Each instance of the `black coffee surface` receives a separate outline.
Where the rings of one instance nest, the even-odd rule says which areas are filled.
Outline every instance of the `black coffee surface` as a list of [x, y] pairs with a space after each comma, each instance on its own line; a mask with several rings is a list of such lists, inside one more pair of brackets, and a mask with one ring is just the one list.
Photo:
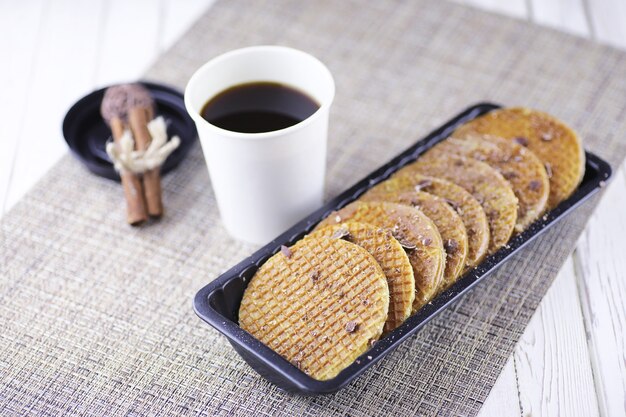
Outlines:
[[223, 129], [244, 133], [257, 133], [268, 132], [283, 129], [294, 125], [308, 118], [319, 108], [319, 104], [313, 99], [304, 93], [292, 87], [277, 83], [269, 82], [255, 82], [238, 85], [225, 90], [209, 100], [203, 107], [201, 113], [202, 117], [210, 123]]

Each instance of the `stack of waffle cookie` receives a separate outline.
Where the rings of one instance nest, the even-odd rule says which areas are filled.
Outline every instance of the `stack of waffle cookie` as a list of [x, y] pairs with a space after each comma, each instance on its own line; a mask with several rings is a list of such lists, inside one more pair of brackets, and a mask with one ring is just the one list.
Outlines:
[[386, 180], [371, 188], [357, 200], [328, 216], [308, 235], [291, 247], [284, 247], [260, 267], [245, 291], [239, 311], [240, 326], [313, 378], [324, 380], [332, 378], [353, 362], [382, 336], [392, 331], [442, 291], [454, 284], [464, 273], [506, 244], [514, 234], [524, 230], [546, 212], [571, 195], [582, 180], [585, 163], [581, 141], [572, 129], [548, 114], [524, 108], [507, 108], [493, 111], [460, 127], [449, 137]]

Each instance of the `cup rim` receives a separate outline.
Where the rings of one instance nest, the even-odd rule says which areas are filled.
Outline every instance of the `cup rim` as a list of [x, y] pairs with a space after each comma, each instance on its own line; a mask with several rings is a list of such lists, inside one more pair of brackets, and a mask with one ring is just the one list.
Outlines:
[[[313, 55], [298, 49], [285, 46], [273, 45], [258, 45], [235, 49], [221, 54], [209, 60], [195, 71], [189, 80], [186, 86], [184, 96], [185, 107], [192, 118], [197, 123], [201, 123], [221, 136], [247, 140], [252, 140], [267, 139], [288, 134], [303, 128], [311, 123], [322, 115], [331, 105], [334, 100], [335, 94], [335, 83], [332, 74], [325, 64]], [[234, 56], [252, 52], [264, 51], [283, 51], [303, 55], [317, 63], [330, 82], [330, 98], [320, 105], [318, 109], [311, 115], [305, 119], [289, 127], [277, 130], [267, 132], [251, 133], [237, 132], [221, 128], [212, 124], [203, 118], [190, 101], [188, 92], [193, 88], [198, 81], [201, 74], [224, 61]]]

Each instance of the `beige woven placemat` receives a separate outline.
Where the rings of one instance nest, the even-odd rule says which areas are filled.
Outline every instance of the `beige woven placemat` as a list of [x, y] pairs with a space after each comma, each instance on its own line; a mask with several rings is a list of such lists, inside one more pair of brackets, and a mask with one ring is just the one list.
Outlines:
[[[0, 223], [0, 415], [19, 415], [227, 415], [236, 414], [273, 415], [476, 415], [529, 319], [577, 239], [596, 200], [583, 206], [367, 373], [338, 394], [308, 399], [283, 393], [256, 375], [217, 333], [194, 316], [190, 304], [196, 290], [253, 251], [254, 247], [233, 241], [221, 226], [200, 150], [197, 146], [181, 167], [163, 180], [167, 215], [161, 222], [139, 230], [125, 226], [121, 189], [115, 183], [92, 176], [71, 157], [65, 157]], [[183, 87], [191, 72], [207, 59], [229, 49], [256, 44], [282, 44], [304, 49], [324, 60], [337, 78], [337, 98], [332, 110], [327, 189], [331, 197], [465, 107], [480, 100], [534, 106], [556, 114], [579, 129], [587, 146], [618, 166], [626, 150], [622, 135], [626, 130], [626, 54], [556, 32], [447, 3], [423, 1], [401, 2], [372, 2], [232, 1], [220, 1], [149, 71], [149, 78]]]

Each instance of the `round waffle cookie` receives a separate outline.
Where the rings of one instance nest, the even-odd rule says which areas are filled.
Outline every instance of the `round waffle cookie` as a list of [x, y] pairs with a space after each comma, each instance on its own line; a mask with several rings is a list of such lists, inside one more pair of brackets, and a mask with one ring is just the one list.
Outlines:
[[528, 147], [545, 165], [550, 183], [550, 192], [547, 205], [549, 209], [553, 208], [562, 201], [570, 196], [582, 180], [585, 168], [585, 155], [580, 138], [571, 128], [551, 115], [531, 109], [518, 107], [495, 110], [473, 120], [462, 126], [453, 133], [454, 137], [464, 137], [469, 134], [485, 134], [492, 135], [515, 141], [521, 145]]
[[331, 379], [369, 348], [370, 343], [381, 335], [389, 308], [389, 292], [386, 279], [379, 265], [367, 251], [356, 245], [340, 239], [303, 239], [290, 248], [284, 247], [260, 267], [245, 290], [239, 312], [239, 324], [245, 330], [313, 378], [323, 380]]
[[519, 202], [516, 227], [516, 232], [521, 232], [542, 214], [546, 208], [549, 191], [549, 183], [547, 174], [542, 162], [528, 149], [512, 141], [489, 135], [482, 135], [468, 134], [464, 139], [450, 138], [436, 145], [430, 152], [436, 152], [449, 153], [468, 157], [483, 161], [501, 173], [509, 183]]
[[413, 304], [412, 313], [416, 311], [436, 295], [443, 282], [443, 275], [445, 267], [445, 254], [441, 237], [436, 227], [430, 219], [420, 211], [409, 206], [393, 203], [356, 201], [337, 211], [332, 213], [316, 227], [319, 228], [330, 225], [351, 221], [367, 223], [390, 230], [392, 234], [405, 249], [414, 272], [416, 294]]
[[444, 199], [423, 191], [392, 191], [385, 193], [381, 192], [363, 195], [361, 201], [384, 201], [409, 205], [419, 209], [432, 220], [441, 235], [446, 253], [446, 264], [444, 274], [444, 285], [442, 289], [447, 288], [454, 283], [464, 270], [468, 249], [468, 239], [465, 226], [461, 218], [457, 213]]
[[468, 251], [466, 259], [467, 268], [475, 266], [482, 261], [487, 252], [489, 243], [489, 225], [484, 210], [477, 200], [467, 191], [461, 187], [449, 181], [416, 173], [404, 173], [384, 181], [371, 188], [362, 198], [367, 201], [382, 200], [375, 195], [379, 194], [386, 194], [390, 192], [396, 192], [424, 191], [442, 198], [458, 213], [464, 224], [468, 238]]
[[391, 235], [390, 231], [385, 229], [368, 224], [355, 222], [347, 222], [342, 224], [332, 225], [319, 229], [304, 238], [306, 239], [323, 237], [347, 240], [367, 250], [379, 264], [386, 277], [389, 288], [390, 298], [389, 311], [383, 332], [387, 333], [400, 325], [410, 316], [415, 295], [415, 281], [412, 267], [405, 251], [398, 241]]
[[398, 175], [404, 172], [416, 172], [446, 179], [459, 185], [471, 193], [479, 202], [482, 206], [488, 219], [490, 230], [490, 238], [489, 251], [492, 253], [507, 243], [511, 236], [516, 223], [518, 202], [509, 184], [502, 175], [485, 163], [469, 158], [435, 152], [422, 155], [418, 160], [399, 171]]

